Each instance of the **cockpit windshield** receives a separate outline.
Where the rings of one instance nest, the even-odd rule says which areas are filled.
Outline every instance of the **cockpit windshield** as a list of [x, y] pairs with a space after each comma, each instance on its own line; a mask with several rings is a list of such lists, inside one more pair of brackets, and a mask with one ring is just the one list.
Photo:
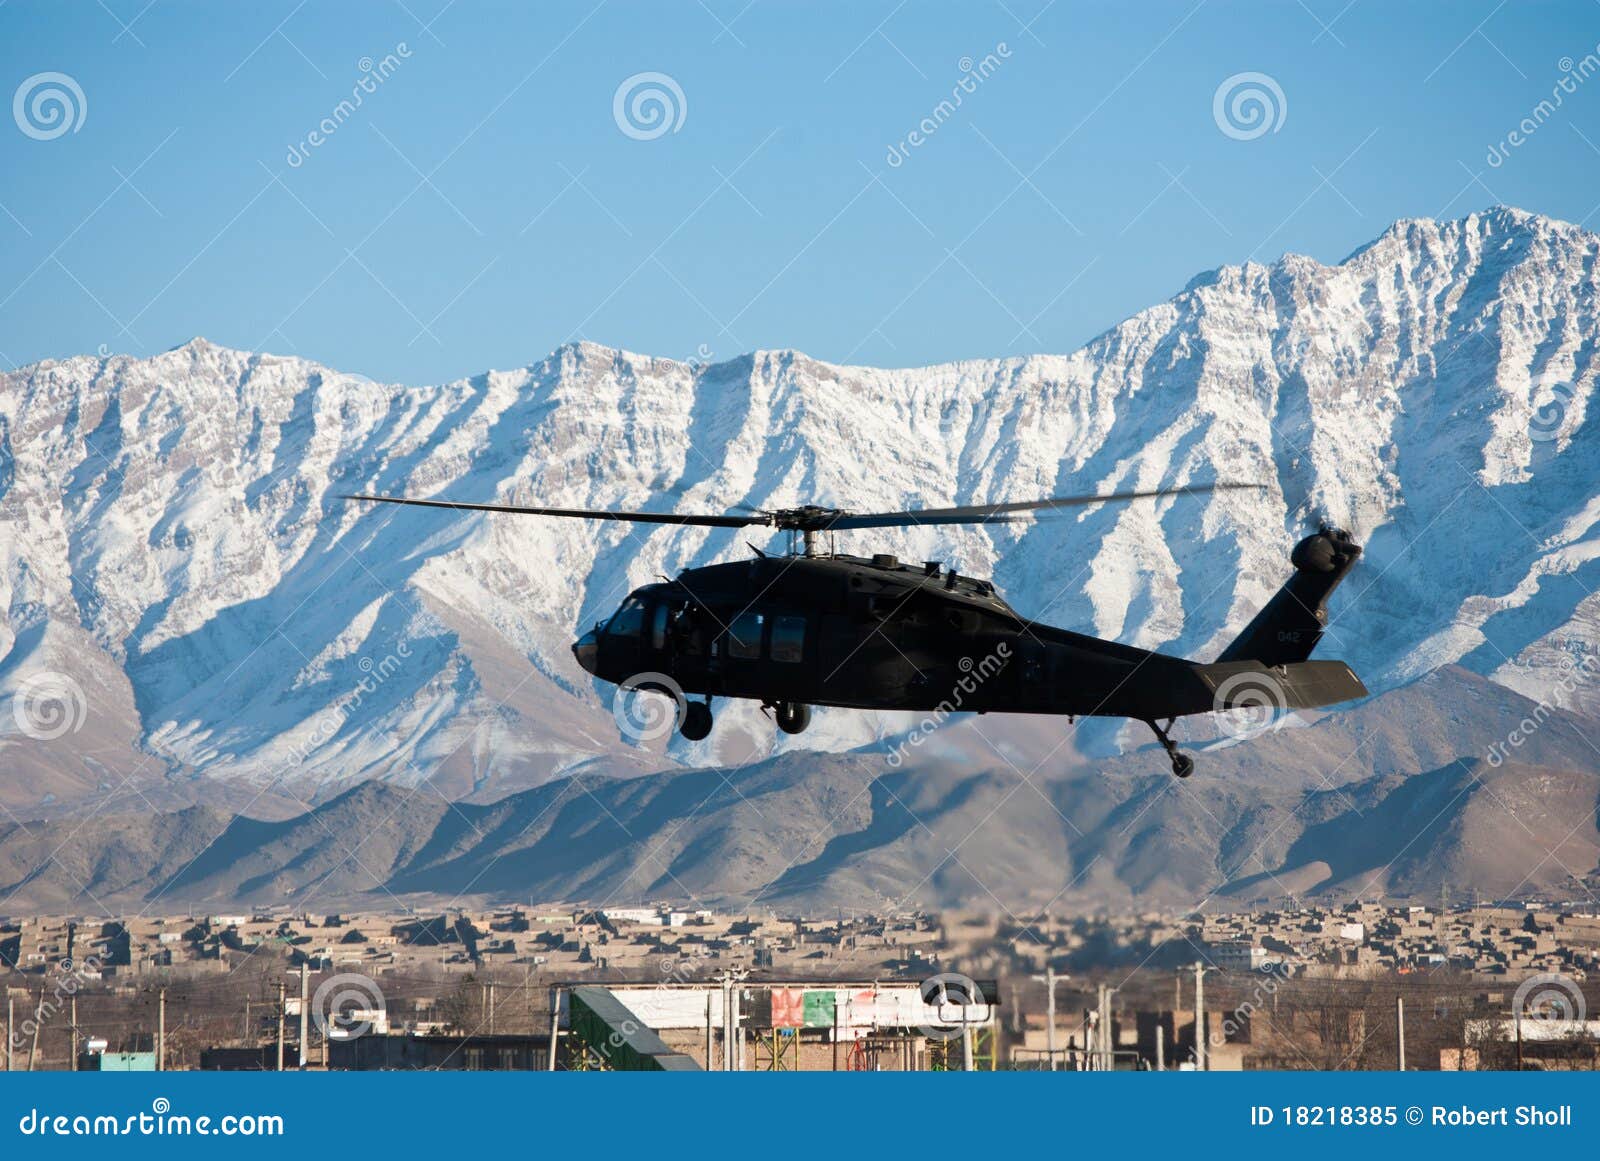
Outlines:
[[605, 631], [608, 635], [635, 637], [639, 636], [643, 628], [645, 611], [645, 606], [642, 600], [630, 597], [613, 616], [607, 624]]

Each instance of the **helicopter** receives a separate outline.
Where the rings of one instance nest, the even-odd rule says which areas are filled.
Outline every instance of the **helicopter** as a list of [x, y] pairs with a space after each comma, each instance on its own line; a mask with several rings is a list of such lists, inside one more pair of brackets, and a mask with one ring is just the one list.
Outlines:
[[1219, 483], [918, 510], [865, 513], [818, 505], [717, 514], [559, 508], [359, 494], [345, 500], [480, 512], [715, 528], [771, 528], [788, 533], [787, 551], [776, 555], [753, 546], [750, 559], [691, 568], [631, 591], [614, 613], [582, 633], [571, 647], [578, 665], [595, 677], [623, 688], [664, 691], [676, 701], [675, 727], [689, 741], [704, 740], [713, 731], [713, 698], [757, 700], [785, 734], [803, 733], [816, 706], [867, 710], [1039, 714], [1136, 719], [1151, 728], [1179, 779], [1192, 775], [1194, 762], [1170, 737], [1178, 717], [1241, 709], [1254, 713], [1326, 706], [1367, 697], [1366, 687], [1343, 661], [1309, 659], [1327, 624], [1326, 601], [1363, 552], [1347, 531], [1325, 524], [1293, 546], [1289, 579], [1213, 662], [1201, 662], [1101, 639], [1028, 619], [1010, 607], [990, 580], [963, 575], [935, 560], [909, 564], [886, 552], [862, 558], [833, 551], [834, 534], [873, 528], [1010, 523], [1065, 509], [1261, 486]]

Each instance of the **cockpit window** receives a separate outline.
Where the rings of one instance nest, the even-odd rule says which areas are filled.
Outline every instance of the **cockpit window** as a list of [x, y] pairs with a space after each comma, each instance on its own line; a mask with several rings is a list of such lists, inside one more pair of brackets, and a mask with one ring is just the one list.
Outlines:
[[643, 627], [645, 608], [643, 602], [637, 598], [629, 598], [611, 619], [606, 628], [607, 635], [639, 637]]

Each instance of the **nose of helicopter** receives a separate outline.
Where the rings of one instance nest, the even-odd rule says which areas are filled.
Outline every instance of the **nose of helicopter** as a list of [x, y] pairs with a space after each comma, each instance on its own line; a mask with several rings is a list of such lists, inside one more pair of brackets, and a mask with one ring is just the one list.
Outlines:
[[596, 630], [591, 629], [583, 634], [571, 647], [578, 664], [586, 671], [596, 675], [597, 654], [598, 650]]

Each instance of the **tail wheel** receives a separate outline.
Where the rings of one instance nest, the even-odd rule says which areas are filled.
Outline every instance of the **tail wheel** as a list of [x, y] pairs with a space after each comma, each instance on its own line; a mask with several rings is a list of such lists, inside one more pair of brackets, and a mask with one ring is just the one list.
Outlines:
[[777, 725], [783, 732], [793, 735], [802, 733], [811, 722], [811, 707], [805, 703], [781, 702], [775, 706], [775, 714]]
[[708, 702], [689, 702], [686, 708], [680, 730], [681, 736], [691, 741], [700, 741], [708, 737], [713, 728], [713, 716]]

